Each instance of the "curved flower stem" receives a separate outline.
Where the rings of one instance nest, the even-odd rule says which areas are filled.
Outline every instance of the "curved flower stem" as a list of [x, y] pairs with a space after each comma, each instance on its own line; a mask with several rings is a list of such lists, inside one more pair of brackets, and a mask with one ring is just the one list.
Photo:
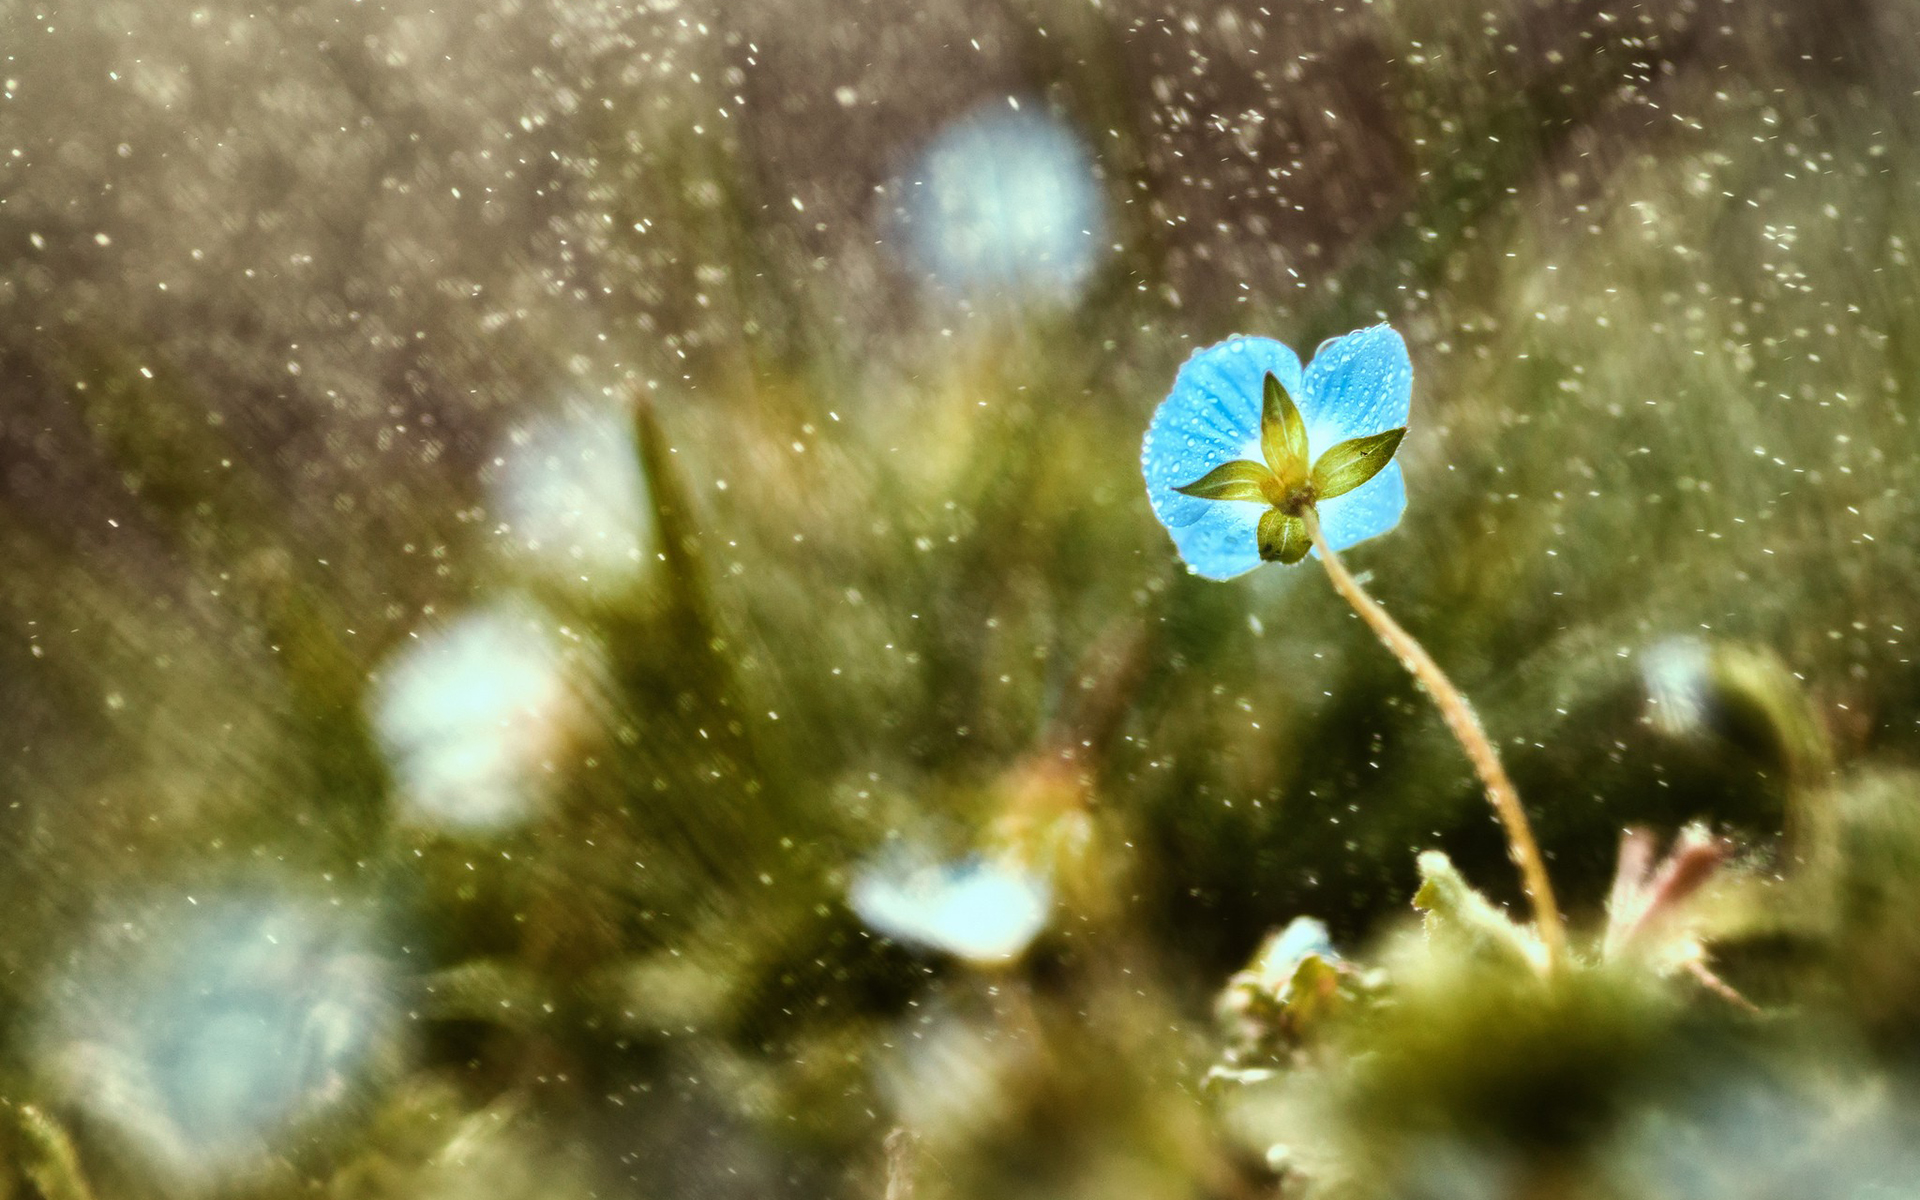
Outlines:
[[1545, 866], [1518, 795], [1471, 705], [1422, 646], [1365, 591], [1326, 542], [1312, 507], [1302, 513], [1309, 536], [1334, 587], [1434, 699], [1449, 729], [1468, 756], [1507, 835], [1510, 856], [1520, 872], [1535, 915], [1537, 928], [1551, 965], [1557, 966], [1564, 953], [1565, 933]]

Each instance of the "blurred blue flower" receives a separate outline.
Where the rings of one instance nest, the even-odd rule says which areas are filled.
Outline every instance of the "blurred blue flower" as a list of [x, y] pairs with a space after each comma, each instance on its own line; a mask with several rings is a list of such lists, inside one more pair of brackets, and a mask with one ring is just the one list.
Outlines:
[[1069, 127], [1051, 116], [986, 106], [949, 124], [930, 143], [912, 171], [902, 218], [912, 255], [941, 285], [970, 296], [1001, 291], [1027, 296], [1056, 297], [1074, 294], [1092, 273], [1106, 250], [1104, 200], [1091, 153]]
[[[1263, 517], [1279, 505], [1251, 498], [1209, 499], [1181, 492], [1229, 463], [1263, 461], [1263, 409], [1264, 380], [1271, 374], [1303, 418], [1309, 463], [1337, 445], [1405, 427], [1410, 411], [1412, 368], [1404, 342], [1396, 331], [1382, 324], [1325, 342], [1304, 370], [1293, 350], [1271, 339], [1239, 336], [1195, 352], [1179, 370], [1173, 389], [1152, 418], [1143, 446], [1142, 465], [1151, 506], [1193, 572], [1218, 581], [1239, 575], [1262, 563], [1259, 532]], [[1390, 530], [1398, 523], [1407, 501], [1399, 463], [1390, 461], [1353, 490], [1312, 501], [1328, 545], [1337, 551]]]
[[1045, 926], [1052, 907], [1052, 887], [1046, 878], [1012, 865], [976, 856], [955, 862], [921, 863], [897, 856], [867, 865], [859, 872], [849, 890], [849, 903], [862, 920], [879, 932], [907, 944], [982, 963], [1006, 962], [1018, 957]]
[[243, 1178], [314, 1134], [314, 1122], [343, 1114], [392, 1067], [401, 1030], [397, 979], [362, 924], [330, 905], [245, 892], [165, 902], [144, 919], [108, 922], [44, 997], [39, 1064], [61, 1095], [108, 1129], [153, 1172], [187, 1188]]

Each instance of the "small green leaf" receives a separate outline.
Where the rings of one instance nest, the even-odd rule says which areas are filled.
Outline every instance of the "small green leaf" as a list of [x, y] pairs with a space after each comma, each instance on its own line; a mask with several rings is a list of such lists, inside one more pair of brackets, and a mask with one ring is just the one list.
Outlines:
[[1311, 541], [1304, 521], [1300, 517], [1289, 515], [1274, 508], [1262, 514], [1258, 527], [1259, 552], [1262, 559], [1289, 565], [1296, 563], [1305, 557], [1311, 547]]
[[1372, 478], [1390, 462], [1406, 432], [1405, 426], [1381, 433], [1338, 443], [1323, 454], [1313, 468], [1312, 480], [1317, 498], [1324, 499], [1339, 496], [1357, 488]]
[[1261, 464], [1246, 459], [1223, 464], [1195, 482], [1172, 489], [1179, 493], [1207, 500], [1226, 500], [1268, 503], [1267, 496], [1261, 485], [1272, 478], [1271, 473]]
[[1262, 451], [1272, 472], [1282, 481], [1283, 489], [1290, 489], [1305, 480], [1308, 473], [1309, 452], [1306, 428], [1302, 415], [1275, 375], [1269, 371], [1265, 376], [1262, 422]]

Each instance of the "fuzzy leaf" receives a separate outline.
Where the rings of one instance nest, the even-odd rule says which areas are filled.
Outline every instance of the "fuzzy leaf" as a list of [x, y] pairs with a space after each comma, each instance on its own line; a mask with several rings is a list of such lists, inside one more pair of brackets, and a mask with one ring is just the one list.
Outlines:
[[1308, 474], [1309, 452], [1306, 427], [1303, 416], [1273, 372], [1266, 372], [1263, 386], [1262, 449], [1268, 465], [1283, 484], [1289, 487], [1305, 480]]
[[1311, 541], [1304, 521], [1274, 508], [1261, 515], [1258, 527], [1259, 552], [1262, 559], [1289, 565], [1296, 563], [1305, 557], [1311, 547]]
[[1537, 937], [1513, 922], [1467, 883], [1444, 853], [1430, 850], [1418, 855], [1417, 866], [1422, 882], [1413, 899], [1413, 906], [1424, 914], [1424, 924], [1429, 943], [1447, 947], [1448, 952], [1507, 967], [1523, 967], [1531, 973], [1543, 970], [1547, 960]]
[[1312, 469], [1312, 481], [1318, 499], [1332, 498], [1354, 490], [1375, 476], [1390, 462], [1406, 432], [1406, 427], [1338, 443], [1323, 454]]
[[1193, 483], [1172, 489], [1182, 494], [1208, 500], [1244, 501], [1258, 503], [1267, 503], [1268, 499], [1261, 485], [1272, 477], [1266, 466], [1247, 460], [1240, 460], [1221, 465]]

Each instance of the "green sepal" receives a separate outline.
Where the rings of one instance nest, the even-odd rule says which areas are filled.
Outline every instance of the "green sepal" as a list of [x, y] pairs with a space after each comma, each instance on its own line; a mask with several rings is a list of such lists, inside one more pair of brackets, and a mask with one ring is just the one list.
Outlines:
[[1262, 452], [1274, 475], [1281, 481], [1283, 490], [1290, 490], [1306, 480], [1309, 466], [1309, 448], [1304, 418], [1275, 375], [1269, 371], [1263, 379]]
[[1208, 500], [1222, 500], [1267, 503], [1268, 497], [1261, 485], [1272, 478], [1271, 474], [1265, 466], [1249, 460], [1240, 460], [1224, 464], [1193, 483], [1172, 489], [1182, 494]]
[[1287, 514], [1276, 509], [1271, 509], [1261, 515], [1257, 531], [1260, 557], [1264, 560], [1290, 565], [1302, 560], [1311, 548], [1311, 540], [1305, 523], [1300, 517]]
[[1344, 494], [1361, 486], [1381, 471], [1393, 457], [1406, 432], [1405, 426], [1376, 434], [1344, 441], [1328, 449], [1313, 466], [1312, 481], [1317, 498], [1326, 499]]

